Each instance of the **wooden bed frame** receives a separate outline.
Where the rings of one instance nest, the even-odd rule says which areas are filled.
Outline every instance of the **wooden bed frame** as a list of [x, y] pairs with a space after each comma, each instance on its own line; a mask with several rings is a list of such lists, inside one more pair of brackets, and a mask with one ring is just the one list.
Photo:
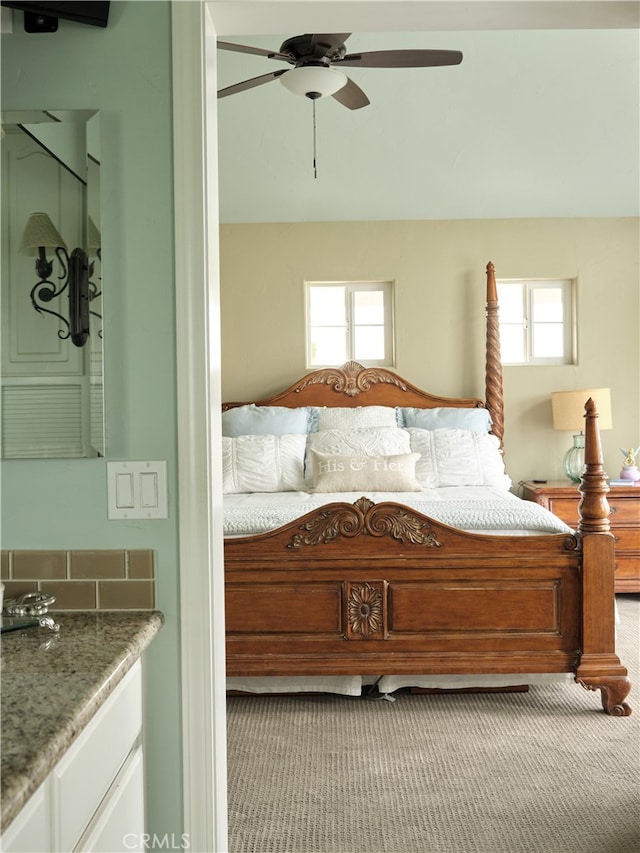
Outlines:
[[[384, 675], [570, 673], [588, 690], [600, 690], [604, 711], [620, 717], [632, 713], [625, 699], [632, 684], [615, 651], [614, 540], [609, 531], [606, 476], [603, 468], [595, 405], [589, 400], [585, 416], [586, 471], [581, 482], [580, 521], [576, 535], [505, 536], [473, 534], [445, 525], [398, 503], [373, 503], [364, 497], [353, 503], [332, 503], [272, 532], [225, 540], [226, 642], [228, 676], [307, 675]], [[478, 399], [450, 399], [429, 395], [390, 371], [348, 363], [343, 368], [316, 370], [279, 394], [255, 404], [286, 406], [435, 406], [481, 407], [486, 403]], [[502, 383], [495, 274], [492, 263], [487, 265], [486, 405], [493, 419], [492, 431], [503, 441]], [[244, 404], [227, 402], [225, 409]]]

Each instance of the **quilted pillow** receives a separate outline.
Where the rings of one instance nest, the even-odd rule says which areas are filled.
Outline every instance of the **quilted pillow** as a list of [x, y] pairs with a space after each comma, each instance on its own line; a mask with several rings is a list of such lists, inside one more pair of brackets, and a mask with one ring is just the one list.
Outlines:
[[424, 489], [446, 486], [497, 486], [508, 490], [512, 482], [505, 472], [504, 463], [498, 438], [489, 434], [459, 429], [443, 429], [429, 430], [414, 428], [408, 428], [411, 451], [421, 454], [416, 467], [416, 477]]
[[360, 406], [358, 407], [316, 407], [317, 430], [338, 429], [350, 429], [372, 427], [397, 427], [397, 417], [395, 408], [384, 406]]
[[384, 456], [411, 452], [409, 433], [395, 426], [393, 427], [373, 427], [349, 429], [326, 429], [309, 435], [307, 439], [307, 453], [306, 476], [309, 482], [312, 478], [312, 465], [310, 452], [315, 451], [337, 455]]
[[223, 437], [223, 493], [273, 492], [305, 490], [304, 463], [306, 440], [306, 434], [290, 434], [288, 435], [243, 435], [235, 437]]
[[431, 409], [424, 409], [409, 407], [399, 407], [399, 424], [407, 428], [418, 428], [432, 430], [444, 428], [454, 428], [473, 431], [480, 433], [486, 433], [490, 431], [492, 421], [488, 410], [483, 408], [438, 407]]
[[308, 432], [311, 414], [309, 407], [292, 408], [273, 406], [257, 406], [253, 404], [249, 404], [230, 409], [222, 413], [222, 436], [234, 437], [242, 435], [282, 435], [299, 433], [304, 434]]
[[421, 487], [415, 477], [415, 470], [418, 453], [412, 453], [383, 456], [346, 456], [312, 451], [313, 473], [313, 491], [325, 493], [342, 492], [392, 492], [421, 491]]

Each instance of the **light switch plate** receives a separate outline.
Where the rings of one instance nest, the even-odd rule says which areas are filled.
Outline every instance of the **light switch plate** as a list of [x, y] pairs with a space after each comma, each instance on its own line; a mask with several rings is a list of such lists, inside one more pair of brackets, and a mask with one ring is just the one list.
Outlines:
[[168, 519], [167, 488], [166, 461], [124, 461], [122, 462], [107, 462], [108, 504], [108, 518], [113, 520], [120, 519]]

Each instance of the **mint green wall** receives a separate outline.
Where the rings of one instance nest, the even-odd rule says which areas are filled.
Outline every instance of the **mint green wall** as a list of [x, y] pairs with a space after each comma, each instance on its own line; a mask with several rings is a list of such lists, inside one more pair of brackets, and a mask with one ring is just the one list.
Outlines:
[[112, 2], [107, 30], [63, 21], [55, 34], [25, 34], [20, 13], [14, 13], [14, 33], [1, 35], [2, 109], [99, 109], [101, 114], [102, 143], [101, 148], [105, 377], [107, 457], [111, 459], [167, 460], [169, 481], [169, 521], [107, 521], [106, 460], [3, 461], [2, 466], [2, 549], [154, 548], [156, 555], [158, 606], [166, 615], [166, 624], [147, 655], [147, 762], [149, 830], [158, 834], [182, 832], [178, 593], [178, 528], [176, 490], [177, 465], [172, 174], [171, 27], [170, 2]]

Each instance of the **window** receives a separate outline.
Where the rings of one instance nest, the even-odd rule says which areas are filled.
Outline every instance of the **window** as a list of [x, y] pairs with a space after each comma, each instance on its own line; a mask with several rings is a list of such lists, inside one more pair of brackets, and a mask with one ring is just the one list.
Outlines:
[[314, 368], [326, 366], [338, 366], [350, 360], [355, 360], [366, 366], [392, 366], [394, 349], [393, 330], [393, 282], [387, 282], [306, 282], [306, 295], [307, 366]]
[[500, 311], [500, 338], [503, 364], [566, 364], [575, 362], [575, 326], [574, 281], [567, 280], [503, 280], [497, 282]]

